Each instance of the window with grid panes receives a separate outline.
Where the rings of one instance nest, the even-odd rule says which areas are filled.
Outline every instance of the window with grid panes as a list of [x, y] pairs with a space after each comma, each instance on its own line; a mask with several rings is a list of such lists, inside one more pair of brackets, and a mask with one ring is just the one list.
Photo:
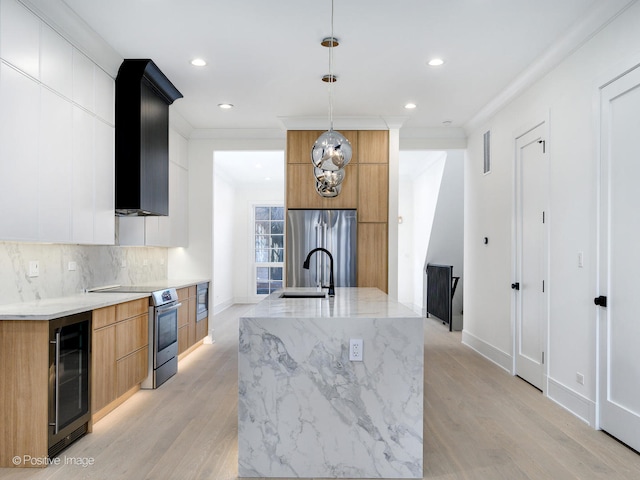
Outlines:
[[254, 221], [255, 225], [254, 234], [256, 281], [256, 295], [268, 294], [283, 287], [284, 249], [284, 206], [254, 206]]

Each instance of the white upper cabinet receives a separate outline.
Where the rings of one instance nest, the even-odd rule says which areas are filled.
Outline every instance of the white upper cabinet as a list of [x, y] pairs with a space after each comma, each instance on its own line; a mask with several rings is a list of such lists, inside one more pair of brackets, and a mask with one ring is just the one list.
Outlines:
[[37, 193], [39, 207], [38, 238], [52, 242], [65, 243], [71, 241], [71, 223], [72, 151], [73, 108], [71, 104], [58, 95], [45, 88], [41, 88], [39, 160], [38, 172], [39, 178]]
[[95, 167], [93, 159], [94, 145], [94, 117], [81, 108], [74, 106], [73, 113], [72, 168], [73, 172], [72, 185], [72, 238], [74, 243], [85, 244], [94, 242], [94, 189]]
[[40, 73], [39, 69], [40, 51], [40, 20], [16, 0], [0, 0], [0, 57], [35, 79], [39, 79]]
[[188, 246], [188, 171], [177, 164], [170, 163], [170, 207], [171, 225], [169, 242], [170, 246], [180, 247], [184, 247]]
[[93, 181], [95, 195], [94, 200], [94, 239], [92, 243], [101, 244], [114, 244], [115, 239], [115, 146], [114, 129], [97, 118], [94, 121], [95, 138], [94, 136], [95, 154], [94, 159], [95, 171]]
[[38, 240], [38, 153], [40, 102], [40, 86], [22, 73], [0, 62], [0, 172], [0, 240], [13, 240], [34, 241]]
[[95, 113], [94, 84], [94, 64], [84, 55], [74, 48], [73, 53], [73, 101], [90, 111]]
[[40, 79], [43, 84], [58, 92], [68, 99], [72, 99], [73, 79], [72, 75], [73, 69], [73, 47], [63, 38], [46, 24], [43, 24], [41, 33], [42, 37], [40, 56]]
[[113, 79], [108, 74], [95, 65], [94, 70], [94, 87], [95, 111], [96, 115], [104, 120], [111, 125], [115, 125], [115, 84]]
[[93, 244], [113, 244], [115, 229], [114, 183], [115, 179], [114, 134], [115, 82], [111, 77], [33, 13], [15, 0], [0, 0], [0, 144], [0, 241], [5, 240]]

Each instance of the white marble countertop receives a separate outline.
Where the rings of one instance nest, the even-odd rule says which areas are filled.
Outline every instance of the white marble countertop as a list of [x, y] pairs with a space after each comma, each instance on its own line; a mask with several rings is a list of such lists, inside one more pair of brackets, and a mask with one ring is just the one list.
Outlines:
[[[0, 320], [42, 320], [46, 321], [65, 316], [83, 312], [142, 298], [149, 297], [149, 293], [88, 292], [69, 296], [0, 305]], [[149, 286], [161, 288], [180, 288], [210, 281], [205, 279], [197, 280], [163, 280], [149, 283]]]
[[335, 297], [329, 298], [280, 298], [283, 292], [318, 292], [316, 288], [289, 288], [274, 292], [243, 315], [243, 318], [380, 318], [397, 318], [416, 317], [420, 316], [407, 307], [394, 300], [377, 288], [345, 287], [337, 287]]

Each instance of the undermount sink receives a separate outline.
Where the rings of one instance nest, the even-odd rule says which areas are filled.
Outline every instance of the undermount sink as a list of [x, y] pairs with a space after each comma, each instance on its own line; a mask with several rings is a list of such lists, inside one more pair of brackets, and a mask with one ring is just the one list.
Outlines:
[[279, 298], [327, 298], [326, 292], [319, 292], [297, 291], [286, 291], [281, 294]]

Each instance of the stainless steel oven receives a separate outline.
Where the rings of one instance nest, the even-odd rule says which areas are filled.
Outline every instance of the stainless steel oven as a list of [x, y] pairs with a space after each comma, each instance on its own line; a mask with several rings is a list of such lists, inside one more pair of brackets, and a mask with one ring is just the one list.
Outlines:
[[208, 317], [208, 310], [209, 288], [209, 282], [203, 283], [197, 285], [197, 301], [196, 318], [197, 322], [198, 322]]
[[157, 388], [174, 375], [177, 371], [178, 333], [178, 310], [181, 305], [178, 300], [176, 288], [170, 288], [152, 292], [151, 296], [149, 312], [149, 370], [147, 378], [142, 382], [141, 387], [147, 389]]
[[49, 324], [49, 420], [48, 453], [50, 457], [56, 456], [75, 440], [87, 433], [91, 414], [90, 409], [90, 368], [91, 312], [86, 312], [51, 320]]

